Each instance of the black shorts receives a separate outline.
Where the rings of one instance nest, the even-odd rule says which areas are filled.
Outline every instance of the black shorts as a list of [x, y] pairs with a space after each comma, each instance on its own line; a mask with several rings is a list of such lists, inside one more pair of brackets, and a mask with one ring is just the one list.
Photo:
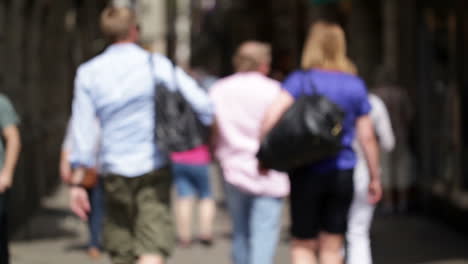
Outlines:
[[314, 239], [318, 237], [319, 232], [324, 231], [333, 234], [345, 234], [347, 229], [348, 213], [353, 197], [354, 188], [353, 179], [353, 170], [334, 171], [323, 174], [312, 173], [307, 169], [301, 169], [290, 173], [291, 189], [290, 202], [291, 206], [290, 210], [291, 216], [291, 232], [293, 237], [297, 239]]

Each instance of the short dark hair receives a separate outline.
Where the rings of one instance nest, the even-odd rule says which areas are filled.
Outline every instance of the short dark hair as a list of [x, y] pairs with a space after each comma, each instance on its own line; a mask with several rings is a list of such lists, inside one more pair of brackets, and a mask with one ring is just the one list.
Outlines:
[[107, 7], [102, 11], [100, 19], [100, 25], [102, 33], [111, 41], [116, 41], [124, 39], [127, 37], [132, 26], [136, 26], [136, 16], [133, 10], [129, 8], [125, 7]]

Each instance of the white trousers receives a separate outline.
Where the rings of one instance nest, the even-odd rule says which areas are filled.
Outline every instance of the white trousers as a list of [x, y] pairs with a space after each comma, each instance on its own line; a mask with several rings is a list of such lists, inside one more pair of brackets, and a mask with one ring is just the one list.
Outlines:
[[359, 159], [354, 171], [354, 198], [349, 213], [348, 228], [346, 236], [347, 242], [347, 264], [372, 264], [372, 258], [369, 233], [375, 206], [368, 202], [368, 192], [369, 176], [366, 162]]

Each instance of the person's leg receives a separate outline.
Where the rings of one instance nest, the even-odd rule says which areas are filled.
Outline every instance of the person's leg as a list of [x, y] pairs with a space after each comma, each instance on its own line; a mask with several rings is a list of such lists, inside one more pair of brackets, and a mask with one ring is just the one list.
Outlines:
[[172, 171], [174, 178], [174, 182], [176, 189], [177, 196], [176, 205], [176, 224], [177, 234], [180, 241], [180, 245], [183, 247], [188, 247], [192, 240], [192, 217], [194, 201], [195, 189], [190, 179], [190, 166], [182, 164], [173, 163], [172, 167]]
[[291, 263], [296, 264], [316, 264], [317, 262], [317, 257], [316, 253], [318, 252], [318, 241], [316, 240], [305, 240], [293, 239], [291, 243]]
[[372, 264], [372, 258], [369, 232], [375, 206], [368, 202], [368, 189], [369, 177], [367, 168], [365, 162], [359, 162], [354, 172], [355, 188], [354, 198], [349, 212], [348, 229], [346, 234], [347, 242], [347, 264]]
[[381, 177], [381, 181], [383, 190], [383, 194], [381, 203], [382, 213], [392, 213], [394, 209], [394, 202], [393, 187], [394, 181], [393, 176], [396, 170], [395, 164], [396, 158], [393, 153], [390, 153], [381, 151], [380, 154], [381, 166], [382, 170]]
[[251, 197], [247, 194], [242, 192], [232, 185], [226, 182], [226, 197], [232, 223], [232, 233], [232, 258], [234, 264], [249, 264], [250, 249], [249, 242], [249, 221], [251, 209]]
[[133, 245], [134, 251], [139, 259], [138, 263], [151, 264], [158, 264], [163, 263], [172, 252], [175, 242], [175, 235], [170, 207], [170, 195], [172, 178], [169, 168], [164, 168], [142, 176], [137, 177], [134, 192], [134, 196], [136, 208], [135, 215], [134, 241]]
[[305, 170], [300, 170], [290, 173], [291, 190], [290, 197], [291, 231], [291, 235], [293, 239], [291, 243], [291, 260], [292, 264], [317, 264], [318, 243], [317, 239], [319, 231], [323, 196], [322, 191], [326, 189], [327, 184], [323, 182], [319, 175], [314, 175]]
[[88, 192], [90, 199], [91, 207], [91, 211], [89, 217], [88, 226], [90, 235], [90, 239], [88, 247], [88, 252], [91, 257], [99, 257], [100, 253], [101, 245], [101, 240], [102, 220], [104, 212], [103, 188], [102, 179], [99, 179], [97, 185]]
[[348, 223], [349, 211], [353, 197], [354, 189], [353, 170], [345, 170], [343, 171], [337, 171], [330, 174], [328, 176], [330, 180], [330, 187], [325, 200], [323, 213], [324, 217], [323, 228], [319, 240], [319, 258], [321, 264], [342, 264], [344, 258], [343, 254], [344, 236], [346, 234]]
[[104, 187], [105, 203], [106, 213], [104, 217], [103, 230], [103, 243], [106, 250], [109, 254], [113, 264], [129, 264], [134, 263], [136, 257], [134, 252], [133, 245], [134, 240], [133, 235], [134, 212], [132, 188], [131, 183], [133, 179], [129, 179], [122, 176], [110, 175], [103, 178]]
[[216, 207], [214, 199], [210, 198], [206, 198], [201, 200], [199, 204], [200, 230], [199, 238], [203, 240], [210, 241], [213, 239], [213, 223], [216, 212]]
[[3, 264], [8, 264], [9, 262], [8, 236], [7, 215], [8, 204], [7, 201], [7, 193], [0, 193], [0, 263]]
[[197, 189], [200, 198], [199, 207], [199, 237], [202, 243], [211, 243], [213, 236], [213, 223], [215, 215], [216, 209], [215, 200], [214, 202], [211, 186], [209, 170], [209, 165], [208, 164], [202, 165], [193, 166], [193, 181]]
[[319, 243], [319, 264], [344, 264], [344, 257], [342, 253], [343, 244], [344, 240], [344, 236], [341, 234], [332, 234], [324, 232], [320, 234]]
[[395, 185], [397, 192], [397, 205], [397, 210], [399, 213], [403, 213], [407, 212], [408, 208], [409, 188], [411, 184], [411, 157], [409, 151], [406, 147], [402, 147], [400, 151], [399, 149], [397, 160], [397, 168], [395, 176]]
[[250, 224], [250, 240], [249, 238], [251, 248], [250, 261], [251, 264], [273, 264], [281, 227], [281, 216], [283, 199], [279, 198], [265, 197], [260, 197], [258, 196], [253, 198], [253, 203], [251, 211]]
[[142, 255], [144, 256], [140, 256], [140, 257], [138, 260], [137, 264], [165, 264], [164, 259], [162, 256], [158, 255]]
[[192, 238], [192, 213], [193, 209], [194, 199], [190, 197], [179, 197], [176, 201], [176, 219], [177, 233], [180, 244], [180, 246], [185, 247], [191, 246]]

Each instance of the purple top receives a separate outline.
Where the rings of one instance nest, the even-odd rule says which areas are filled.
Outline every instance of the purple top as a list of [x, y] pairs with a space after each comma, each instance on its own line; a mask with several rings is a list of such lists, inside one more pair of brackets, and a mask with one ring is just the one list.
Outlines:
[[358, 77], [347, 73], [335, 71], [314, 70], [308, 71], [296, 71], [289, 75], [283, 83], [283, 87], [296, 99], [304, 94], [312, 94], [312, 83], [315, 87], [316, 91], [338, 105], [346, 114], [343, 126], [344, 132], [342, 141], [343, 149], [335, 158], [325, 160], [311, 165], [311, 170], [318, 172], [323, 173], [333, 170], [345, 170], [354, 168], [356, 161], [356, 156], [352, 147], [352, 143], [355, 136], [355, 129], [356, 119], [361, 116], [368, 114], [371, 109], [364, 81]]

